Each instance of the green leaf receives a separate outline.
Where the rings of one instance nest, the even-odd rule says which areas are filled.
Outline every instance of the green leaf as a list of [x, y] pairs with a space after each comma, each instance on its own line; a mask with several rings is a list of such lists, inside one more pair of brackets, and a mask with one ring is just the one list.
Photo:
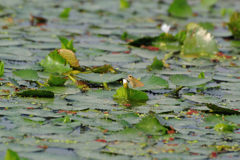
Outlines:
[[205, 74], [203, 70], [200, 74], [199, 72], [198, 78], [206, 79], [205, 78]]
[[156, 118], [157, 117], [149, 115], [145, 117], [140, 121], [140, 122], [135, 125], [135, 127], [139, 129], [145, 133], [147, 134], [154, 135], [164, 135], [166, 132], [166, 128], [162, 126]]
[[177, 40], [178, 41], [182, 44], [183, 44], [187, 34], [187, 32], [188, 31], [184, 30], [179, 32], [175, 35], [175, 37]]
[[223, 100], [214, 96], [210, 96], [204, 95], [206, 96], [200, 95], [183, 95], [182, 97], [195, 102], [200, 103], [218, 103], [222, 101]]
[[6, 156], [5, 154], [5, 159], [3, 160], [20, 160], [19, 156], [18, 156], [17, 152], [12, 151], [11, 149], [7, 149]]
[[218, 106], [210, 103], [209, 103], [205, 105], [207, 106], [207, 107], [215, 112], [225, 114], [235, 114], [239, 115], [240, 113], [240, 112], [230, 109], [221, 107]]
[[65, 8], [63, 12], [61, 12], [60, 17], [63, 18], [68, 18], [69, 14], [71, 10], [71, 8]]
[[213, 58], [210, 56], [214, 56], [214, 54], [218, 52], [217, 42], [218, 41], [214, 40], [213, 36], [204, 29], [196, 24], [192, 23], [191, 23], [186, 27], [188, 27], [187, 34], [186, 38], [185, 38], [181, 52], [181, 55], [193, 57], [208, 57]]
[[145, 84], [144, 85], [143, 87], [138, 87], [134, 89], [136, 90], [156, 90], [164, 88], [168, 88], [169, 86], [168, 82], [165, 80], [157, 76], [153, 75], [154, 76], [145, 76], [141, 78], [141, 82]]
[[9, 81], [13, 84], [18, 87], [20, 87], [20, 86], [16, 80], [14, 78], [8, 77]]
[[116, 90], [116, 94], [115, 94], [112, 96], [116, 99], [120, 99], [132, 101], [146, 101], [150, 98], [147, 95], [147, 93], [140, 91], [139, 91], [132, 89], [122, 87]]
[[211, 6], [216, 4], [218, 0], [201, 0], [201, 4], [205, 6]]
[[153, 60], [153, 63], [149, 66], [146, 67], [150, 70], [155, 69], [159, 70], [163, 69], [163, 61], [162, 60], [158, 60], [156, 57], [156, 55]]
[[51, 86], [63, 86], [64, 84], [67, 80], [68, 79], [57, 76], [51, 74], [49, 78], [47, 83]]
[[37, 73], [37, 71], [30, 69], [25, 69], [27, 70], [22, 70], [12, 71], [13, 74], [23, 79], [23, 80], [32, 81], [36, 81], [40, 78], [39, 77]]
[[120, 9], [125, 9], [130, 7], [130, 5], [128, 1], [126, 0], [120, 0]]
[[17, 91], [16, 95], [24, 97], [32, 97], [47, 98], [54, 98], [54, 93], [50, 91], [44, 90], [24, 90], [26, 91], [18, 92]]
[[206, 79], [191, 77], [186, 76], [182, 75], [171, 75], [173, 76], [169, 76], [171, 77], [169, 78], [172, 83], [179, 86], [195, 86], [199, 85], [204, 84], [212, 79], [206, 78]]
[[142, 131], [138, 130], [139, 129], [128, 128], [127, 129], [120, 131], [116, 133], [114, 133], [106, 137], [106, 140], [109, 141], [116, 141], [114, 140], [123, 141], [129, 141], [127, 140], [131, 141], [136, 140], [140, 141], [139, 140], [144, 138], [143, 134], [142, 136]]
[[0, 76], [1, 78], [4, 74], [4, 61], [0, 61]]
[[85, 80], [95, 83], [106, 83], [113, 82], [122, 78], [126, 76], [126, 74], [125, 73], [115, 74], [104, 74], [92, 73], [86, 74], [80, 73], [82, 74], [75, 75], [78, 77], [84, 80]]
[[225, 120], [238, 124], [240, 124], [240, 116], [236, 115], [233, 115], [229, 116], [224, 116], [224, 120]]
[[230, 22], [228, 23], [227, 24], [229, 28], [229, 29], [232, 33], [235, 38], [238, 39], [240, 38], [240, 14], [239, 12], [235, 12], [235, 14], [234, 12], [230, 18]]
[[214, 128], [215, 131], [229, 132], [233, 132], [233, 131], [235, 127], [236, 126], [229, 125], [224, 123], [220, 123], [214, 126]]
[[183, 18], [187, 18], [192, 16], [192, 10], [190, 6], [188, 5], [187, 0], [174, 0], [174, 1], [170, 6], [168, 10], [169, 14], [176, 17]]
[[69, 117], [70, 116], [65, 116], [63, 120], [63, 123], [70, 123], [71, 121]]
[[215, 27], [213, 23], [207, 22], [201, 22], [197, 24], [200, 24], [198, 25], [205, 29], [209, 31], [213, 31]]
[[43, 59], [40, 63], [45, 69], [46, 72], [53, 73], [57, 73], [61, 74], [65, 72], [71, 71], [72, 69], [69, 64], [62, 56], [58, 54], [57, 50], [55, 50], [53, 51], [47, 55], [45, 59]]
[[60, 47], [63, 49], [68, 49], [74, 51], [72, 52], [76, 52], [76, 50], [73, 46], [73, 39], [70, 40], [70, 42], [67, 38], [63, 37], [58, 37], [60, 41], [62, 46]]

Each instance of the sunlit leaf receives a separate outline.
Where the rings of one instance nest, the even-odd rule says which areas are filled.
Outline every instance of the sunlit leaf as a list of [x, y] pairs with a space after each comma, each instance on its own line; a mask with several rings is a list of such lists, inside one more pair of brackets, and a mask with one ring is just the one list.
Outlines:
[[40, 63], [45, 69], [46, 72], [53, 73], [57, 73], [61, 74], [65, 72], [71, 71], [72, 69], [69, 64], [62, 56], [58, 54], [57, 50], [55, 50], [53, 51], [47, 55], [45, 59], [43, 59]]
[[204, 29], [196, 24], [192, 23], [191, 23], [187, 26], [188, 28], [186, 38], [185, 38], [181, 52], [182, 55], [192, 57], [210, 57], [214, 55], [214, 54], [218, 52], [217, 42], [211, 34], [212, 33], [206, 32], [208, 31]]
[[50, 86], [60, 86], [64, 85], [64, 83], [68, 80], [66, 78], [57, 76], [51, 74], [47, 82]]
[[62, 14], [58, 15], [62, 18], [68, 18], [69, 14], [71, 10], [71, 8], [66, 8], [63, 10], [64, 11], [60, 13]]
[[155, 117], [156, 116], [147, 115], [149, 116], [144, 117], [140, 122], [135, 125], [135, 127], [139, 129], [145, 133], [147, 134], [154, 135], [163, 135], [167, 132], [166, 131], [165, 127], [162, 126]]
[[17, 153], [11, 150], [12, 149], [7, 149], [6, 156], [5, 154], [5, 159], [3, 160], [20, 160], [20, 159]]
[[168, 11], [170, 14], [170, 15], [181, 18], [187, 18], [192, 16], [192, 10], [191, 8], [188, 4], [186, 0], [174, 0], [172, 4], [170, 6], [168, 10]]

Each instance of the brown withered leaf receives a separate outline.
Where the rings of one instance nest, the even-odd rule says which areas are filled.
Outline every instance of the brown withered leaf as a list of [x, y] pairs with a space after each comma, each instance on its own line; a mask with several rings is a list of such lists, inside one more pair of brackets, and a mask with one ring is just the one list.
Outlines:
[[77, 59], [74, 52], [70, 50], [66, 49], [58, 49], [58, 51], [59, 55], [60, 55], [65, 59], [66, 59], [67, 62], [69, 62], [70, 66], [75, 67], [80, 67], [79, 63], [79, 59], [78, 61]]

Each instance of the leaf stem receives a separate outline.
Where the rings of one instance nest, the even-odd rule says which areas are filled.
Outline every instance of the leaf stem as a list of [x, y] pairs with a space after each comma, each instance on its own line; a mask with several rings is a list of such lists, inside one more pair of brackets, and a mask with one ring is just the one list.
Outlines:
[[75, 83], [76, 83], [76, 81], [72, 76], [68, 75], [69, 78]]
[[107, 84], [108, 83], [103, 83], [104, 89], [106, 90], [110, 90], [110, 89]]

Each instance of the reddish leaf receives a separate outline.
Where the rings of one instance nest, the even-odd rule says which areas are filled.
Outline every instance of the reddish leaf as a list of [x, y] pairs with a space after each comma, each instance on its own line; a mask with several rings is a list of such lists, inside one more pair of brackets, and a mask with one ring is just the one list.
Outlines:
[[98, 139], [94, 141], [99, 142], [107, 143], [107, 141], [103, 139]]

